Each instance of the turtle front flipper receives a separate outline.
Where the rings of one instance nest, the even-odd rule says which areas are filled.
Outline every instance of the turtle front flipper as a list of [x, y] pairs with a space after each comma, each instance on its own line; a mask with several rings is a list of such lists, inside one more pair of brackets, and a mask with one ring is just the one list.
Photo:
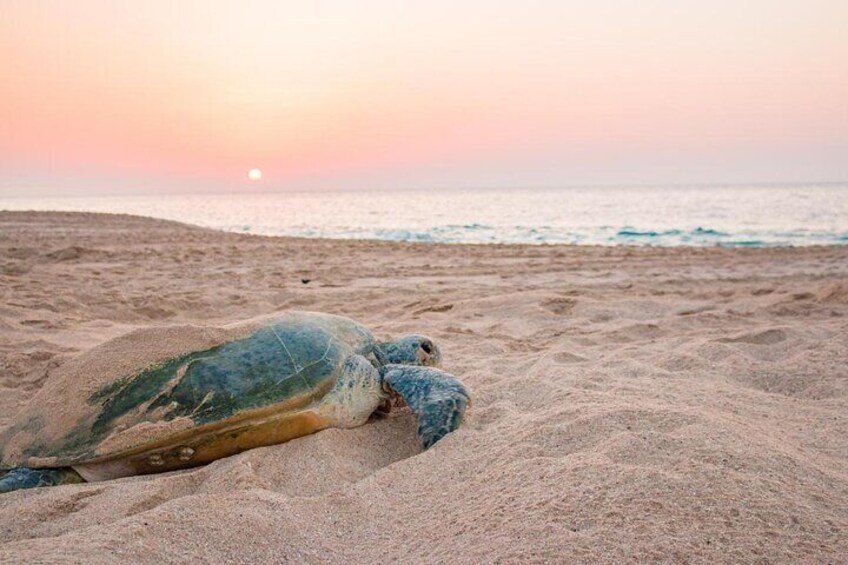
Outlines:
[[64, 484], [72, 484], [85, 482], [83, 478], [75, 471], [71, 467], [55, 468], [48, 468], [36, 469], [25, 467], [19, 467], [9, 471], [0, 478], [0, 493], [4, 493], [22, 489], [26, 489], [47, 486], [54, 486]]
[[419, 417], [418, 435], [424, 449], [429, 448], [447, 434], [457, 429], [462, 421], [465, 410], [470, 401], [469, 392], [461, 382], [452, 375], [441, 370], [429, 367], [398, 365], [387, 365], [381, 370], [384, 386], [403, 397], [404, 401]]

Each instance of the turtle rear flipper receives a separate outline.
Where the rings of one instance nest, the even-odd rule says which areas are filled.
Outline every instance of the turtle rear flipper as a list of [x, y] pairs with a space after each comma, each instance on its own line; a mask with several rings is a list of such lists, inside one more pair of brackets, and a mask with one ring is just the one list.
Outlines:
[[418, 435], [425, 450], [429, 448], [447, 434], [457, 429], [461, 423], [466, 408], [470, 400], [468, 391], [460, 381], [446, 372], [430, 367], [395, 365], [388, 365], [381, 369], [384, 385], [401, 396], [419, 418]]
[[47, 486], [54, 486], [64, 484], [72, 484], [85, 482], [83, 478], [75, 471], [69, 467], [36, 469], [25, 467], [19, 467], [9, 471], [0, 478], [0, 493], [10, 492], [16, 490]]

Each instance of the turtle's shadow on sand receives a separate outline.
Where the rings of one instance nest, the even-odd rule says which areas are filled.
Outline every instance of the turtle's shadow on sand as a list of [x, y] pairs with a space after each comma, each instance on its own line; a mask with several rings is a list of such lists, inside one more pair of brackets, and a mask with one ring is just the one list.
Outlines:
[[396, 462], [419, 454], [421, 449], [416, 433], [417, 421], [410, 411], [382, 419], [375, 419], [360, 427], [352, 429], [329, 429], [282, 444], [248, 451], [235, 456], [217, 461], [195, 471], [205, 476], [197, 492], [206, 493], [260, 488], [277, 492], [292, 497], [318, 496], [345, 488]]

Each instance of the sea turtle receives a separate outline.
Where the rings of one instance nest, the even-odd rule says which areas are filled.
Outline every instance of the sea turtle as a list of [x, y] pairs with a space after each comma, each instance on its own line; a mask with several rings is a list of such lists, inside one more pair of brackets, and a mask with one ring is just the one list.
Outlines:
[[349, 318], [314, 312], [288, 312], [223, 327], [179, 326], [140, 329], [101, 345], [63, 364], [0, 438], [0, 492], [32, 487], [100, 480], [193, 467], [258, 446], [275, 444], [331, 427], [349, 428], [364, 424], [375, 411], [405, 402], [418, 415], [418, 435], [425, 450], [459, 426], [470, 398], [467, 389], [453, 376], [436, 368], [442, 359], [438, 346], [425, 336], [411, 335], [392, 341], [378, 342], [367, 328]]

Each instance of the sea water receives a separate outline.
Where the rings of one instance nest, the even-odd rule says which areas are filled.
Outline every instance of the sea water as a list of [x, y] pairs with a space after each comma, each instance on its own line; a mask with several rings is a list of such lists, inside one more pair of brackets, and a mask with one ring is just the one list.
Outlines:
[[268, 235], [458, 243], [502, 243], [685, 246], [743, 246], [754, 247], [825, 244], [848, 244], [848, 184], [818, 185], [651, 187], [610, 187], [533, 189], [295, 192], [193, 195], [29, 198], [25, 197], [0, 197], [0, 210], [54, 210], [126, 213], [167, 219], [228, 231]]

